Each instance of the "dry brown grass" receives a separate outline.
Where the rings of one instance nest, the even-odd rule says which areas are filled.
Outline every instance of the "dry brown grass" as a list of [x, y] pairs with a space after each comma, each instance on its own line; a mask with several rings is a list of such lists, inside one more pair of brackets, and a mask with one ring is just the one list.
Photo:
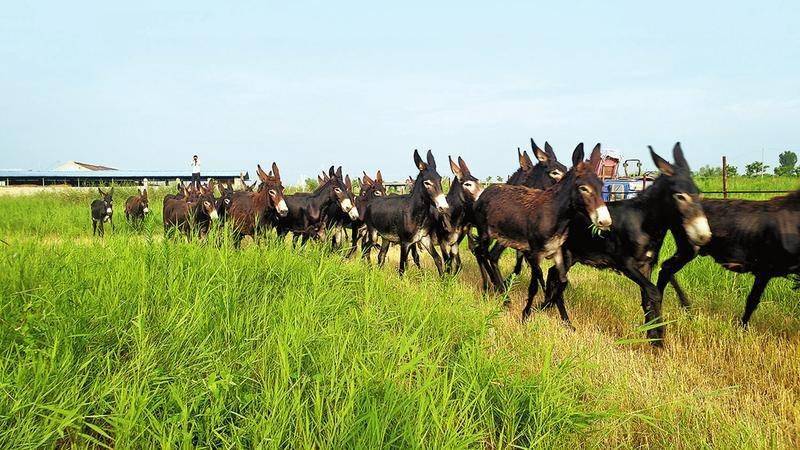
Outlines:
[[[566, 293], [567, 306], [576, 331], [571, 331], [562, 325], [555, 310], [536, 313], [530, 323], [521, 324], [519, 320], [527, 289], [527, 269], [510, 294], [511, 305], [494, 321], [495, 331], [490, 345], [512, 351], [518, 358], [520, 371], [541, 369], [547, 350], [555, 361], [568, 361], [576, 357], [587, 364], [575, 364], [574, 373], [588, 386], [585, 401], [604, 411], [619, 411], [615, 418], [597, 421], [588, 440], [576, 444], [589, 447], [659, 447], [692, 448], [703, 446], [723, 448], [800, 448], [800, 322], [797, 315], [786, 314], [768, 302], [762, 303], [749, 330], [743, 330], [736, 321], [742, 311], [743, 297], [723, 291], [714, 303], [727, 305], [707, 311], [703, 296], [695, 296], [695, 305], [689, 313], [677, 307], [677, 301], [669, 291], [664, 303], [665, 320], [669, 321], [666, 346], [662, 351], [634, 339], [645, 337], [635, 329], [643, 322], [638, 290], [632, 282], [617, 274], [578, 266], [570, 273], [571, 286]], [[475, 286], [476, 298], [481, 299], [479, 289], [480, 277], [471, 255], [463, 254], [464, 270], [459, 276], [461, 282]], [[396, 270], [400, 252], [392, 248], [385, 270]], [[513, 265], [509, 254], [503, 260], [503, 273], [508, 273]], [[435, 270], [429, 258], [423, 256], [424, 270]], [[500, 301], [496, 297], [478, 301]]]

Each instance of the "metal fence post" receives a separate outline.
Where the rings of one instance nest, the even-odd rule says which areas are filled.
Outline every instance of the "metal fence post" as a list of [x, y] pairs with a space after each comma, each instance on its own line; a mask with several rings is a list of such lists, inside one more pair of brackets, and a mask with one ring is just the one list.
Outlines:
[[727, 179], [727, 161], [726, 156], [722, 156], [722, 184], [723, 198], [728, 198]]

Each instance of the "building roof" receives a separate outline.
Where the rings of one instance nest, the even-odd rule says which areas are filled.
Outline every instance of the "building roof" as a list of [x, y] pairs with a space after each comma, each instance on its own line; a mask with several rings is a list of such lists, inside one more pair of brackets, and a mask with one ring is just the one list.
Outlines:
[[90, 171], [116, 171], [116, 168], [109, 167], [101, 165], [86, 163], [75, 161], [69, 161], [57, 167], [56, 170], [65, 171], [69, 168], [77, 166], [78, 167]]
[[[188, 170], [104, 170], [91, 171], [79, 170], [69, 171], [47, 170], [0, 170], [0, 179], [39, 179], [43, 178], [50, 179], [95, 179], [138, 180], [146, 178], [153, 180], [172, 180], [176, 178], [191, 179], [191, 175]], [[202, 178], [232, 179], [237, 178], [243, 173], [245, 179], [250, 179], [247, 171], [229, 170], [225, 171], [202, 171]]]

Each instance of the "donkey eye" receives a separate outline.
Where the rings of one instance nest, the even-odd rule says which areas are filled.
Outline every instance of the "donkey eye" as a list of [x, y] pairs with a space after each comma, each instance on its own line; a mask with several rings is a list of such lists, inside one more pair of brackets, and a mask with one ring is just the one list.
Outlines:
[[424, 183], [425, 186], [430, 188], [431, 186], [432, 188], [433, 184], [431, 181], [427, 180], [425, 180]]
[[273, 189], [271, 189], [268, 191], [271, 196], [276, 196], [277, 194], [277, 192]]
[[682, 193], [678, 193], [674, 194], [674, 196], [675, 199], [680, 202], [685, 202], [689, 201], [689, 197], [686, 194]]
[[339, 188], [335, 188], [334, 190], [336, 193], [340, 193], [343, 191]]
[[580, 185], [579, 188], [580, 191], [584, 193], [589, 194], [591, 193], [591, 188], [585, 185]]

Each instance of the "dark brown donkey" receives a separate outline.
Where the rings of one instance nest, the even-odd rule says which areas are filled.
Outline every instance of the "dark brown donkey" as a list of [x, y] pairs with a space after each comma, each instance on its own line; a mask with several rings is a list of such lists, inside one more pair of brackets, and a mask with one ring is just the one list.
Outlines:
[[409, 249], [418, 242], [430, 253], [440, 275], [443, 274], [442, 260], [432, 243], [430, 236], [436, 220], [431, 214], [432, 204], [446, 221], [449, 214], [449, 209], [445, 195], [442, 190], [441, 177], [436, 170], [436, 163], [430, 149], [427, 153], [426, 161], [422, 160], [417, 150], [414, 150], [414, 161], [419, 171], [410, 194], [388, 196], [376, 198], [367, 204], [363, 219], [368, 229], [367, 234], [368, 243], [362, 249], [364, 259], [369, 259], [370, 248], [375, 245], [379, 236], [384, 240], [381, 245], [382, 253], [392, 243], [400, 243], [400, 255], [399, 272], [401, 277], [405, 271]]
[[112, 187], [108, 194], [98, 187], [98, 191], [102, 197], [102, 199], [96, 199], [90, 204], [93, 231], [93, 235], [98, 234], [102, 237], [104, 234], [104, 222], [110, 222], [113, 230], [113, 194], [114, 188]]
[[128, 197], [125, 204], [125, 214], [126, 218], [131, 225], [135, 227], [140, 227], [149, 212], [149, 203], [147, 191], [146, 187], [143, 189], [139, 189], [139, 195]]
[[[526, 150], [522, 152], [518, 149], [519, 168], [509, 177], [507, 184], [524, 186], [536, 189], [547, 189], [559, 181], [567, 171], [566, 167], [558, 161], [553, 149], [549, 143], [545, 142], [544, 149], [539, 148], [531, 137], [530, 142], [532, 151], [537, 160], [535, 166]], [[498, 242], [491, 250], [491, 258], [497, 262], [506, 248]], [[521, 272], [524, 258], [522, 252], [517, 252], [515, 267], [513, 273], [518, 276]]]
[[690, 303], [673, 276], [687, 263], [699, 255], [710, 256], [725, 269], [739, 273], [751, 273], [756, 277], [746, 301], [745, 310], [740, 323], [746, 327], [762, 296], [767, 285], [773, 277], [790, 277], [795, 279], [795, 288], [800, 287], [800, 233], [800, 190], [789, 194], [762, 201], [723, 199], [702, 199], [701, 203], [708, 220], [712, 236], [710, 241], [696, 249], [685, 236], [676, 236], [677, 253], [664, 262], [658, 276], [657, 287], [662, 292], [670, 281], [685, 307]]
[[553, 258], [560, 280], [565, 280], [566, 274], [561, 247], [566, 240], [569, 223], [578, 215], [587, 215], [595, 227], [605, 231], [611, 226], [612, 220], [601, 196], [602, 184], [591, 168], [600, 160], [600, 143], [595, 147], [588, 163], [584, 162], [584, 147], [582, 143], [575, 148], [572, 156], [573, 166], [558, 183], [546, 190], [538, 190], [522, 186], [498, 185], [487, 187], [475, 203], [474, 210], [474, 220], [478, 233], [477, 241], [473, 250], [481, 270], [484, 288], [488, 288], [490, 280], [496, 289], [504, 289], [504, 283], [497, 264], [489, 258], [489, 245], [493, 239], [506, 246], [523, 252], [533, 272], [529, 285], [527, 302], [523, 314], [523, 319], [529, 316], [533, 299], [538, 291], [539, 281], [543, 278], [539, 262], [544, 258]]
[[[479, 180], [471, 174], [470, 170], [464, 160], [459, 156], [456, 163], [449, 157], [450, 168], [455, 177], [451, 184], [446, 198], [449, 209], [448, 226], [441, 220], [437, 220], [433, 235], [442, 253], [447, 273], [457, 273], [461, 267], [461, 259], [459, 248], [462, 241], [468, 234], [472, 226], [472, 218], [474, 202], [481, 195], [483, 188]], [[435, 208], [431, 213], [440, 219]]]
[[162, 213], [165, 235], [170, 235], [173, 230], [181, 231], [190, 241], [195, 231], [201, 239], [207, 234], [212, 223], [218, 219], [213, 189], [203, 185], [199, 190], [195, 190], [186, 198], [171, 198], [164, 201]]
[[367, 228], [363, 220], [365, 210], [367, 205], [372, 199], [386, 196], [387, 194], [383, 181], [382, 175], [379, 169], [374, 180], [364, 172], [361, 182], [361, 186], [359, 194], [355, 199], [355, 204], [359, 214], [359, 218], [351, 221], [351, 247], [346, 256], [349, 258], [356, 252], [359, 240], [363, 248], [367, 243], [366, 235], [367, 233]]
[[[567, 240], [563, 247], [565, 258], [564, 266], [568, 269], [576, 262], [603, 269], [608, 268], [617, 271], [637, 284], [641, 292], [641, 303], [645, 316], [645, 323], [656, 324], [661, 322], [662, 295], [651, 281], [651, 271], [657, 264], [660, 251], [667, 231], [671, 231], [674, 236], [687, 236], [693, 245], [704, 245], [711, 237], [708, 224], [699, 200], [699, 191], [692, 179], [689, 166], [678, 142], [673, 149], [674, 165], [663, 159], [650, 148], [651, 157], [661, 173], [654, 183], [634, 198], [606, 203], [613, 222], [610, 230], [599, 235], [591, 230], [591, 223], [586, 217], [578, 216], [570, 223]], [[544, 307], [561, 304], [559, 310], [564, 310], [563, 295], [567, 283], [560, 283], [555, 269], [551, 268], [548, 274]], [[664, 332], [663, 325], [654, 328], [648, 327], [647, 335], [654, 345], [661, 345]]]
[[256, 233], [269, 226], [269, 217], [274, 210], [279, 216], [284, 217], [289, 213], [283, 194], [284, 190], [277, 165], [273, 161], [271, 171], [267, 175], [258, 164], [257, 171], [260, 182], [257, 192], [239, 191], [233, 193], [227, 219], [231, 221], [234, 240], [234, 244], [238, 247], [244, 236], [256, 237]]

